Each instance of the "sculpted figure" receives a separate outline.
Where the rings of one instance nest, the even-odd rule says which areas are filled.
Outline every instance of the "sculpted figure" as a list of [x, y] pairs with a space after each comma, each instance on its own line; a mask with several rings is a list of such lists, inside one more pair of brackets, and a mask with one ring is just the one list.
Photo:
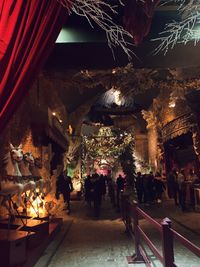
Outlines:
[[151, 111], [142, 110], [141, 112], [143, 116], [144, 120], [145, 119], [147, 123], [147, 129], [148, 129], [155, 126], [156, 124], [157, 119], [153, 112], [154, 111], [149, 110]]
[[16, 200], [15, 205], [16, 203], [16, 207], [22, 206], [24, 209], [25, 207], [24, 203], [22, 199], [22, 194], [24, 191], [24, 186], [20, 181], [22, 175], [19, 169], [18, 164], [23, 158], [22, 145], [15, 147], [11, 144], [10, 143], [10, 148], [8, 153], [5, 155], [4, 160], [6, 176], [1, 177], [0, 184], [0, 205], [1, 205], [5, 206], [11, 216], [14, 217], [15, 212], [13, 206], [11, 202], [11, 199], [15, 196]]

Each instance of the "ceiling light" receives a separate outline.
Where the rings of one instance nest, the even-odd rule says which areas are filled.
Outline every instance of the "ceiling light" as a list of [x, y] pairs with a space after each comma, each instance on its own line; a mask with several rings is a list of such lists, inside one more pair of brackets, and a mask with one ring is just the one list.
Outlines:
[[174, 108], [176, 105], [175, 101], [171, 101], [169, 104], [170, 109], [171, 108]]
[[63, 28], [60, 32], [56, 41], [56, 43], [73, 43], [78, 41], [79, 40], [80, 42], [81, 37], [78, 35], [80, 35], [75, 29], [69, 28]]
[[122, 104], [121, 93], [119, 90], [115, 90], [113, 93], [115, 102], [116, 105], [120, 106]]

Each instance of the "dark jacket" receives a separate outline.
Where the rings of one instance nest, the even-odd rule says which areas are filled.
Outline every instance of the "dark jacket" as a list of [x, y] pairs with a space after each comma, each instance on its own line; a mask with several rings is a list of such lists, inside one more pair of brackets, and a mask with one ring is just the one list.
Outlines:
[[72, 183], [71, 178], [70, 176], [65, 176], [62, 174], [58, 176], [56, 184], [56, 192], [57, 194], [61, 193], [64, 194], [68, 194], [73, 191], [73, 187]]

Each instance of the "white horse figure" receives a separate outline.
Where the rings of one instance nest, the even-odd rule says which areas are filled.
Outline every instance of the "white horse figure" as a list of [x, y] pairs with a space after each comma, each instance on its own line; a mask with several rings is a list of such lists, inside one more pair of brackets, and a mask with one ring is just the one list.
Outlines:
[[50, 192], [52, 188], [51, 187], [51, 181], [48, 179], [43, 179], [40, 173], [40, 171], [42, 167], [41, 159], [39, 158], [34, 158], [34, 164], [30, 164], [30, 170], [34, 179], [34, 180], [36, 184], [36, 188], [37, 188], [39, 192], [37, 193], [41, 194], [42, 197], [44, 197]]
[[23, 184], [19, 182], [21, 177], [21, 175], [20, 171], [18, 167], [18, 162], [19, 162], [23, 159], [22, 146], [14, 147], [11, 143], [10, 146], [10, 150], [6, 155], [4, 158], [6, 176], [1, 179], [0, 184], [0, 196], [2, 197], [0, 201], [0, 205], [4, 205], [12, 216], [14, 216], [14, 210], [10, 202], [11, 198], [16, 195], [16, 204], [18, 208], [20, 206], [25, 207], [24, 203], [22, 199], [22, 194], [24, 190], [24, 188]]
[[16, 177], [21, 177], [22, 175], [19, 169], [18, 164], [21, 160], [22, 162], [23, 156], [22, 146], [21, 143], [18, 147], [14, 147], [11, 143], [9, 152], [5, 155], [4, 160], [6, 166], [5, 167], [6, 174], [9, 176]]
[[33, 195], [34, 199], [36, 196], [36, 184], [33, 180], [33, 176], [31, 172], [30, 171], [29, 166], [34, 163], [34, 159], [31, 152], [26, 152], [28, 153], [23, 154], [23, 160], [19, 162], [19, 169], [21, 173], [22, 177], [22, 182], [24, 186], [24, 190], [23, 191], [26, 195], [26, 200], [29, 201], [30, 201], [31, 196]]

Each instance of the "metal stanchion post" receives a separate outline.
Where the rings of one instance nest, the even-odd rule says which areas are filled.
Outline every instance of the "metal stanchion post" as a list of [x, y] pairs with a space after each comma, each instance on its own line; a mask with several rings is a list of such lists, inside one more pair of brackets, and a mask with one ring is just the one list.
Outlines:
[[173, 234], [171, 230], [171, 220], [167, 218], [163, 219], [163, 220], [161, 224], [162, 226], [162, 239], [163, 257], [163, 261], [164, 267], [173, 267], [177, 266], [174, 263], [174, 256], [173, 239]]
[[137, 203], [133, 203], [133, 215], [134, 223], [134, 227], [135, 249], [135, 254], [131, 256], [128, 256], [127, 259], [128, 263], [139, 263], [144, 262], [144, 260], [140, 252], [140, 236], [138, 228], [139, 224], [139, 221], [137, 209]]

